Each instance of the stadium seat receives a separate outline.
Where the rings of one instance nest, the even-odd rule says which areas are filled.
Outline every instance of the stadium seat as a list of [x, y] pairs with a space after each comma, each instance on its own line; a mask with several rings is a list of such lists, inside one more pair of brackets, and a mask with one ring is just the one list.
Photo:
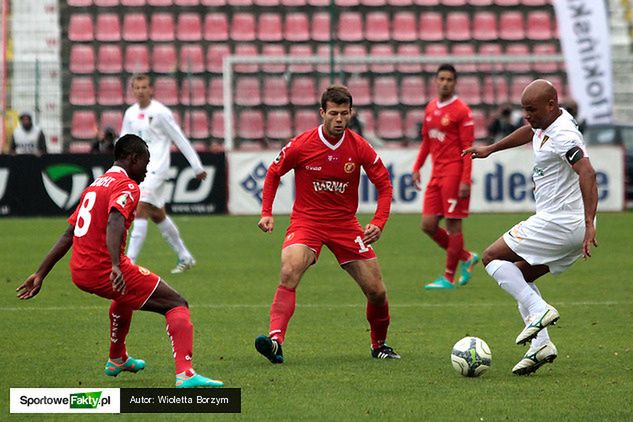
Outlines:
[[311, 77], [296, 77], [291, 80], [290, 97], [290, 104], [297, 106], [316, 106], [318, 103], [315, 80]]
[[370, 106], [372, 101], [370, 90], [370, 86], [369, 79], [362, 77], [351, 77], [346, 81], [346, 85], [352, 94], [353, 102], [354, 107]]
[[97, 131], [97, 125], [96, 116], [94, 111], [74, 111], [72, 116], [71, 127], [71, 136], [76, 139], [91, 140], [96, 139]]
[[472, 6], [489, 6], [493, 5], [493, 0], [468, 0], [468, 3]]
[[321, 42], [330, 40], [330, 17], [329, 13], [325, 12], [312, 13], [311, 32], [311, 40]]
[[320, 117], [317, 110], [299, 110], [295, 112], [294, 117], [294, 133], [298, 135], [308, 130], [310, 130], [316, 127], [320, 124]]
[[288, 83], [284, 76], [268, 76], [263, 81], [263, 91], [262, 100], [264, 105], [269, 106], [287, 106], [289, 102]]
[[404, 125], [404, 134], [405, 140], [409, 143], [415, 143], [420, 142], [421, 138], [421, 127], [424, 120], [424, 110], [420, 109], [414, 109], [416, 110], [411, 110], [406, 113]]
[[283, 40], [282, 29], [282, 23], [280, 14], [264, 12], [264, 13], [259, 14], [258, 18], [257, 33], [257, 39], [264, 42], [275, 42]]
[[75, 7], [87, 7], [92, 5], [92, 0], [67, 0], [67, 2], [68, 6]]
[[532, 82], [533, 78], [526, 76], [514, 76], [511, 83], [510, 94], [510, 101], [516, 104], [520, 104], [521, 100], [521, 96], [524, 89], [530, 82]]
[[545, 78], [549, 80], [556, 89], [558, 94], [559, 98], [566, 98], [568, 93], [568, 90], [566, 85], [562, 80], [560, 75], [550, 75]]
[[330, 0], [307, 0], [307, 2], [309, 6], [320, 7], [328, 7], [330, 4]]
[[179, 103], [178, 92], [178, 87], [176, 79], [172, 77], [160, 76], [155, 78], [154, 84], [154, 97], [159, 101], [168, 106], [176, 105]]
[[[313, 55], [312, 47], [308, 44], [292, 44], [289, 49], [289, 55], [293, 57], [311, 58]], [[314, 65], [307, 63], [297, 63], [289, 65], [289, 69], [291, 73], [308, 73], [314, 71]]]
[[[457, 57], [461, 57], [468, 58], [476, 57], [475, 50], [473, 43], [460, 43], [458, 44], [453, 44], [451, 54]], [[460, 63], [455, 65], [457, 71], [460, 74], [464, 72], [474, 72], [477, 70], [477, 66], [473, 63]]]
[[137, 6], [143, 6], [147, 3], [146, 2], [145, 0], [120, 0], [121, 5], [124, 6], [136, 7]]
[[441, 0], [441, 1], [442, 6], [446, 6], [453, 7], [458, 6], [463, 6], [467, 4], [470, 4], [470, 1], [464, 0]]
[[472, 34], [474, 39], [480, 41], [492, 41], [498, 39], [497, 16], [494, 12], [484, 11], [477, 11], [473, 17]]
[[199, 0], [174, 0], [175, 5], [178, 6], [195, 6], [199, 5]]
[[121, 38], [121, 29], [118, 15], [113, 13], [99, 13], [96, 18], [95, 39], [103, 42], [114, 41], [119, 41]]
[[94, 73], [95, 69], [95, 57], [93, 48], [89, 45], [77, 44], [72, 44], [70, 54], [69, 68], [72, 73], [87, 74]]
[[230, 54], [230, 47], [226, 44], [219, 44], [215, 43], [208, 46], [206, 58], [207, 60], [207, 71], [214, 73], [223, 73], [223, 59], [225, 56]]
[[102, 73], [120, 73], [122, 70], [122, 55], [121, 50], [118, 44], [103, 44], [99, 47], [97, 59], [97, 70]]
[[280, 0], [254, 0], [254, 5], [258, 6], [267, 7], [278, 7], [280, 3]]
[[175, 46], [172, 44], [155, 44], [153, 48], [152, 57], [152, 71], [159, 73], [172, 73], [176, 71], [177, 67], [177, 59]]
[[458, 96], [465, 102], [470, 106], [474, 106], [479, 104], [482, 102], [481, 91], [481, 82], [479, 77], [473, 76], [460, 76], [458, 85], [456, 89]]
[[204, 39], [208, 41], [225, 41], [229, 39], [228, 24], [227, 17], [225, 13], [209, 13], [205, 15], [204, 28]]
[[360, 0], [360, 2], [361, 6], [376, 7], [382, 7], [386, 6], [387, 2], [386, 0]]
[[331, 49], [333, 47], [335, 51], [335, 55], [337, 55], [340, 49], [336, 46], [331, 46], [328, 44], [320, 44], [317, 48], [317, 56], [322, 58], [325, 57], [329, 59], [324, 62], [317, 65], [316, 68], [318, 72], [323, 73], [331, 73], [330, 59], [330, 55]]
[[479, 139], [487, 137], [487, 121], [486, 117], [484, 113], [481, 109], [473, 109], [472, 114], [474, 126], [474, 131], [475, 139]]
[[364, 36], [362, 19], [362, 15], [357, 12], [342, 12], [339, 17], [338, 27], [337, 32], [338, 40], [345, 42], [363, 41]]
[[512, 41], [523, 40], [525, 37], [525, 27], [522, 13], [514, 11], [505, 11], [501, 13], [499, 20], [499, 38], [506, 41]]
[[[556, 61], [552, 60], [547, 62], [537, 62], [533, 63], [533, 67], [536, 72], [543, 73], [553, 73], [559, 71], [559, 65]], [[556, 55], [558, 52], [555, 44], [538, 43], [533, 46], [533, 55]]]
[[193, 73], [201, 73], [205, 71], [205, 63], [203, 50], [201, 44], [189, 44], [181, 46], [180, 51], [179, 70], [186, 73], [190, 72]]
[[230, 32], [231, 36], [230, 38], [234, 41], [254, 41], [256, 37], [255, 24], [255, 16], [250, 13], [239, 12], [234, 14], [231, 21], [231, 28]]
[[[409, 57], [420, 57], [421, 53], [420, 48], [417, 44], [399, 44], [398, 47], [397, 53], [402, 56]], [[417, 74], [422, 72], [422, 65], [417, 63], [398, 63], [397, 68], [398, 72], [407, 73], [413, 73]]]
[[129, 13], [124, 15], [122, 38], [126, 41], [148, 41], [148, 29], [145, 13]]
[[125, 103], [129, 105], [136, 103], [136, 100], [133, 93], [132, 84], [132, 77], [134, 76], [127, 77], [127, 81], [125, 87]]
[[92, 17], [88, 14], [72, 14], [70, 18], [68, 34], [69, 41], [93, 41], [93, 31], [94, 33]]
[[388, 14], [384, 12], [368, 12], [365, 17], [365, 37], [368, 41], [377, 42], [389, 41], [391, 36], [390, 29], [390, 18]]
[[242, 139], [253, 140], [262, 140], [264, 137], [264, 119], [261, 111], [251, 110], [244, 110], [239, 115], [237, 129], [237, 137]]
[[124, 64], [124, 71], [131, 73], [145, 73], [149, 72], [149, 55], [147, 47], [145, 44], [130, 44], [126, 46]]
[[239, 6], [251, 6], [252, 4], [252, 0], [224, 0], [225, 2], [221, 5], [226, 5], [227, 1], [228, 3], [228, 5], [232, 7]]
[[470, 27], [470, 18], [466, 12], [449, 12], [446, 19], [445, 35], [448, 40], [453, 41], [462, 41], [471, 40], [472, 37]]
[[227, 2], [227, 0], [200, 0], [201, 5], [206, 6], [217, 7], [222, 6], [226, 6]]
[[121, 105], [123, 102], [123, 91], [120, 77], [100, 77], [98, 84], [98, 89], [97, 100], [98, 104], [107, 106], [112, 105]]
[[171, 13], [158, 12], [151, 15], [149, 38], [153, 41], [173, 41], [175, 37], [174, 19]]
[[307, 0], [281, 0], [281, 4], [282, 6], [291, 7], [301, 7], [306, 6], [308, 5]]
[[275, 110], [267, 112], [266, 138], [287, 140], [293, 137], [291, 116], [288, 110]]
[[381, 106], [394, 106], [398, 104], [399, 100], [397, 82], [394, 77], [375, 77], [373, 88], [374, 104]]
[[440, 0], [414, 0], [414, 4], [418, 6], [436, 6], [440, 5]]
[[237, 79], [235, 90], [235, 104], [242, 106], [257, 106], [261, 104], [261, 97], [260, 86], [258, 77], [241, 77]]
[[437, 12], [421, 12], [419, 19], [419, 38], [424, 41], [439, 41], [444, 39], [443, 20], [442, 15]]
[[383, 110], [378, 114], [378, 118], [376, 124], [376, 134], [381, 138], [387, 140], [401, 140], [404, 136], [401, 113], [397, 110]]
[[71, 105], [85, 106], [94, 105], [96, 101], [95, 98], [95, 89], [92, 77], [74, 77], [71, 81], [69, 96], [69, 101]]
[[309, 22], [308, 17], [305, 13], [288, 13], [285, 18], [284, 33], [284, 39], [291, 42], [302, 42], [310, 40]]
[[[502, 51], [500, 43], [485, 43], [479, 45], [479, 56], [483, 57], [492, 56], [498, 56], [502, 55]], [[499, 71], [504, 68], [504, 64], [480, 63], [478, 66], [479, 70], [487, 72], [496, 70]]]
[[[343, 57], [364, 57], [367, 55], [367, 51], [364, 45], [360, 44], [345, 44], [343, 51]], [[352, 73], [362, 73], [368, 71], [368, 65], [365, 63], [358, 63], [356, 64], [344, 64], [342, 67], [345, 72]]]
[[171, 0], [147, 0], [147, 4], [151, 6], [171, 6], [173, 5], [173, 1]]
[[208, 85], [207, 99], [207, 103], [213, 106], [223, 106], [223, 81], [221, 77], [214, 77], [210, 79]]
[[408, 106], [421, 106], [425, 105], [427, 101], [424, 80], [418, 76], [406, 76], [401, 79], [400, 93], [401, 91], [400, 100], [401, 103]]
[[114, 129], [116, 133], [119, 133], [121, 129], [123, 116], [121, 111], [108, 110], [101, 113], [100, 122], [100, 128], [105, 129], [106, 127], [110, 127]]
[[483, 86], [483, 103], [491, 105], [499, 105], [509, 101], [509, 94], [508, 81], [505, 76], [485, 76]]
[[[389, 44], [373, 44], [370, 49], [370, 55], [375, 56], [381, 58], [389, 58], [393, 57], [394, 53], [392, 46]], [[393, 73], [395, 70], [395, 63], [373, 63], [369, 65], [370, 71], [374, 73]]]
[[[425, 51], [425, 55], [428, 57], [439, 56], [448, 56], [448, 49], [446, 44], [427, 44]], [[435, 73], [440, 63], [430, 63], [425, 65], [424, 66], [426, 71]]]
[[524, 6], [545, 6], [552, 3], [552, 0], [521, 0], [521, 4]]
[[187, 137], [195, 139], [206, 139], [210, 136], [208, 116], [205, 110], [194, 110], [192, 111], [185, 111], [183, 118], [183, 128]]
[[[271, 58], [285, 56], [285, 49], [282, 44], [272, 43], [265, 43], [262, 48], [262, 55]], [[283, 63], [267, 63], [261, 65], [261, 68], [264, 73], [282, 73], [286, 71], [287, 65]]]
[[[506, 56], [510, 57], [515, 56], [525, 56], [530, 54], [529, 49], [527, 45], [522, 43], [514, 43], [509, 45], [506, 49]], [[506, 64], [506, 69], [512, 72], [526, 72], [530, 71], [530, 62], [511, 62]]]
[[68, 144], [68, 153], [73, 154], [87, 154], [91, 153], [92, 149], [92, 142], [87, 142], [73, 141]]
[[198, 41], [202, 39], [202, 30], [200, 16], [198, 13], [179, 13], [176, 30], [176, 38], [181, 41]]
[[352, 7], [359, 6], [360, 4], [360, 0], [335, 0], [335, 6], [339, 7], [340, 8]]
[[[250, 44], [241, 43], [236, 46], [235, 51], [235, 55], [250, 56], [258, 56], [257, 46]], [[257, 64], [240, 64], [234, 66], [234, 71], [240, 73], [253, 73], [258, 72], [258, 68], [259, 68]]]
[[396, 12], [393, 18], [392, 33], [391, 37], [396, 41], [416, 41], [418, 38], [418, 33], [416, 25], [417, 18], [413, 12]]
[[546, 11], [537, 11], [528, 11], [527, 20], [527, 26], [526, 35], [529, 40], [541, 41], [550, 40], [556, 36], [554, 27], [550, 13]]
[[182, 80], [180, 92], [180, 104], [187, 105], [200, 106], [206, 104], [206, 92], [205, 79], [200, 77], [195, 77], [189, 78], [187, 77]]
[[521, 2], [521, 0], [494, 0], [494, 3], [499, 6], [516, 6], [520, 4]]
[[223, 111], [216, 111], [212, 114], [210, 131], [211, 137], [218, 139], [224, 139], [224, 115]]

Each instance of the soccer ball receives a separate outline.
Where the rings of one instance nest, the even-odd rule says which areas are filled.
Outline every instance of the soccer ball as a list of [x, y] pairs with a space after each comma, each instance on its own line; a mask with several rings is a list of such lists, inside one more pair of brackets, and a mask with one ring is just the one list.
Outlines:
[[477, 337], [464, 337], [454, 345], [451, 354], [451, 361], [454, 368], [457, 372], [463, 376], [470, 377], [475, 377], [479, 376], [487, 371], [491, 364], [491, 352], [489, 347], [485, 341]]

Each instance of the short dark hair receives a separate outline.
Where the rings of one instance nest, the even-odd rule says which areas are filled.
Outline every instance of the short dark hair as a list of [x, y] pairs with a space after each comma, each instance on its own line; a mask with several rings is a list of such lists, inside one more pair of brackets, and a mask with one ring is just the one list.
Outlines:
[[327, 102], [332, 102], [338, 105], [349, 104], [350, 109], [352, 106], [352, 96], [349, 90], [346, 86], [340, 85], [331, 85], [326, 89], [322, 95], [321, 100], [321, 108], [326, 111]]
[[136, 135], [132, 134], [125, 134], [120, 138], [116, 141], [114, 150], [115, 160], [119, 160], [127, 157], [133, 154], [142, 154], [148, 152], [148, 148], [146, 143], [143, 139]]
[[438, 68], [436, 72], [436, 75], [443, 71], [448, 71], [452, 73], [453, 73], [454, 78], [457, 79], [457, 73], [455, 68], [452, 64], [446, 63], [442, 63]]
[[143, 73], [137, 73], [133, 75], [131, 79], [130, 84], [131, 86], [136, 81], [143, 80], [147, 80], [150, 86], [153, 86], [153, 82], [151, 77], [147, 74]]

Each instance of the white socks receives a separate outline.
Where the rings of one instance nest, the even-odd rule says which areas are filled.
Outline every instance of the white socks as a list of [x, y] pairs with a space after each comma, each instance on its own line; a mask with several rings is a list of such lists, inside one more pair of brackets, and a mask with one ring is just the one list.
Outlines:
[[135, 219], [130, 237], [129, 245], [128, 246], [127, 255], [134, 264], [137, 259], [144, 242], [147, 234], [148, 219]]
[[522, 306], [531, 314], [536, 314], [546, 310], [546, 303], [535, 290], [533, 290], [525, 280], [522, 273], [516, 265], [508, 261], [498, 260], [492, 260], [485, 268], [489, 275], [493, 277], [503, 289], [515, 298], [521, 307]]
[[188, 249], [185, 246], [180, 236], [179, 230], [168, 215], [165, 220], [156, 225], [164, 238], [176, 253], [181, 261], [187, 261], [192, 259], [192, 256]]
[[[531, 342], [530, 350], [537, 349], [550, 342], [550, 339], [547, 328], [544, 328], [538, 333], [536, 338]], [[518, 307], [519, 311], [524, 321], [526, 326], [530, 323], [529, 318], [529, 311], [523, 306], [519, 302]], [[534, 283], [529, 283], [527, 284], [541, 297], [540, 291]]]

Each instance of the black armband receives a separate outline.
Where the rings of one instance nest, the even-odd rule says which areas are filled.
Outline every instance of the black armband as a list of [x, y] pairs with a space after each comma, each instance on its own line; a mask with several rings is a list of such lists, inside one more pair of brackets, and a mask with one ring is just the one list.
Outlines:
[[576, 146], [567, 151], [565, 155], [570, 165], [574, 166], [573, 165], [585, 156], [583, 151], [580, 147]]

